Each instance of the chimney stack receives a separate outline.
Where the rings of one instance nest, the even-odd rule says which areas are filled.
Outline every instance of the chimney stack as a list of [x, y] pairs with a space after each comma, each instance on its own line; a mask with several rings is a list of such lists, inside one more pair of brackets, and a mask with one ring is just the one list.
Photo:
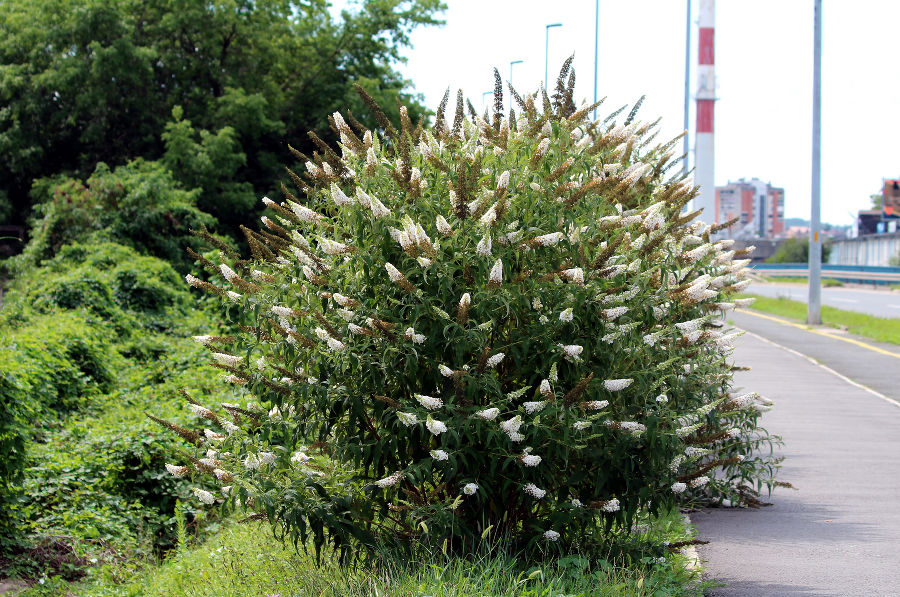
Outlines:
[[695, 176], [695, 183], [700, 186], [700, 194], [694, 201], [694, 209], [704, 208], [699, 219], [708, 224], [714, 223], [715, 215], [714, 143], [715, 68], [714, 63], [714, 40], [715, 0], [700, 0], [699, 21], [698, 86], [696, 97]]

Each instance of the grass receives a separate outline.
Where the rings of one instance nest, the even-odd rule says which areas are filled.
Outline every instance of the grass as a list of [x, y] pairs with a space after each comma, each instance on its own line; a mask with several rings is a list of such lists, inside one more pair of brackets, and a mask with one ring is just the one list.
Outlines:
[[[76, 595], [88, 597], [237, 597], [241, 596], [318, 597], [430, 596], [434, 597], [493, 596], [549, 597], [610, 596], [663, 596], [702, 595], [704, 587], [697, 572], [687, 569], [687, 558], [679, 553], [670, 554], [664, 563], [653, 563], [649, 557], [636, 566], [624, 567], [601, 561], [593, 565], [584, 557], [572, 556], [553, 561], [539, 567], [524, 568], [509, 554], [499, 548], [464, 560], [438, 552], [411, 564], [387, 563], [376, 569], [342, 569], [326, 558], [321, 567], [316, 567], [312, 554], [298, 553], [274, 540], [269, 526], [263, 523], [230, 524], [203, 544], [178, 550], [160, 565], [136, 571], [112, 564], [91, 569], [86, 579], [76, 586], [50, 579], [26, 592], [27, 596]], [[676, 511], [655, 521], [651, 526], [650, 536], [657, 540], [679, 541], [691, 537], [691, 532]]]
[[[900, 345], [900, 319], [892, 318], [882, 318], [857, 312], [838, 309], [824, 305], [820, 308], [823, 324], [848, 331], [854, 334], [882, 342]], [[748, 294], [743, 296], [757, 299], [750, 309], [768, 313], [801, 322], [805, 321], [807, 314], [807, 307], [805, 303], [784, 298], [771, 298]]]
[[[762, 276], [762, 279], [767, 282], [776, 283], [785, 283], [808, 284], [808, 278], [804, 277], [776, 276]], [[845, 284], [839, 280], [831, 278], [822, 278], [821, 281], [823, 287], [841, 287]]]

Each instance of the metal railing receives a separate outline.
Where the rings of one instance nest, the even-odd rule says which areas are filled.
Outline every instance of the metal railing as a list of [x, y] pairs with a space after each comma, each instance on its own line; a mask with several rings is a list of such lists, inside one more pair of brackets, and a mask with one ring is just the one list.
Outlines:
[[[900, 267], [839, 265], [831, 264], [822, 264], [822, 277], [836, 279], [842, 281], [881, 284], [895, 284], [900, 283]], [[764, 263], [751, 266], [756, 273], [770, 277], [808, 277], [808, 263]]]

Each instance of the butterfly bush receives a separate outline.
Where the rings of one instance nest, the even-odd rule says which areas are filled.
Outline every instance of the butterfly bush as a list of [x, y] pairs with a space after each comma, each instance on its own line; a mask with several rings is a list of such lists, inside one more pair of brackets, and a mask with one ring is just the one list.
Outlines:
[[263, 200], [268, 210], [258, 231], [245, 230], [253, 260], [220, 253], [222, 264], [201, 257], [209, 282], [189, 275], [189, 283], [218, 297], [241, 333], [231, 337], [199, 336], [228, 383], [242, 385], [245, 402], [211, 407], [189, 397], [201, 431], [166, 424], [195, 446], [169, 472], [213, 475], [222, 484], [221, 494], [197, 493], [201, 502], [238, 504], [250, 517], [267, 518], [283, 536], [352, 554], [358, 546], [428, 543], [464, 550], [488, 536], [503, 536], [527, 550], [562, 550], [600, 544], [631, 527], [638, 512], [654, 513], [687, 499], [710, 498], [754, 505], [761, 485], [773, 485], [774, 461], [749, 454], [772, 439], [756, 423], [770, 403], [756, 394], [732, 391], [732, 342], [737, 334], [723, 329], [719, 314], [735, 306], [727, 297], [745, 284], [747, 259], [684, 209], [698, 189], [679, 172], [674, 140], [654, 145], [655, 124], [636, 120], [637, 108], [594, 121], [591, 106], [574, 107], [567, 63], [552, 98], [542, 91], [523, 97], [510, 88], [519, 109], [503, 114], [499, 77], [494, 114], [467, 114], [460, 92], [452, 125], [446, 121], [446, 94], [432, 127], [413, 126], [403, 108], [398, 130], [363, 91], [362, 95], [381, 127], [375, 132], [336, 112], [330, 120], [340, 144], [333, 149], [313, 135], [321, 151], [307, 158], [302, 175], [290, 172], [297, 189], [283, 188], [283, 201]]

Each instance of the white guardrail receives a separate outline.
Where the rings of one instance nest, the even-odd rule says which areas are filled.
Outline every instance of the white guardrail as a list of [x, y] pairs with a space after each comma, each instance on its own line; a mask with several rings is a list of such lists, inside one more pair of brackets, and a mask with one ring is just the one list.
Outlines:
[[[900, 283], [900, 267], [857, 266], [822, 264], [822, 277], [846, 281], [851, 281], [880, 284], [895, 284]], [[752, 264], [753, 271], [760, 275], [772, 277], [808, 277], [808, 264], [766, 263], [764, 264]]]

